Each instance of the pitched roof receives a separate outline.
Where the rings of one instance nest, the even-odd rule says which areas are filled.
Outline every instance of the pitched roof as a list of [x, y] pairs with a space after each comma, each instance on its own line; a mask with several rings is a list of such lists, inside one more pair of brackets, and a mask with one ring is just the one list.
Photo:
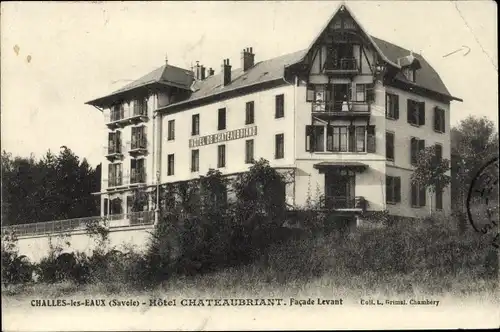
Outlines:
[[[198, 100], [247, 87], [277, 80], [284, 78], [285, 67], [301, 62], [322, 33], [323, 29], [307, 49], [259, 62], [245, 72], [240, 68], [231, 71], [231, 82], [225, 86], [221, 86], [221, 73], [209, 77], [201, 81], [194, 81], [193, 71], [169, 65], [165, 65], [152, 71], [146, 75], [105, 97], [96, 99], [86, 103], [94, 105], [105, 102], [122, 93], [153, 84], [161, 84], [173, 86], [193, 91], [189, 98], [169, 105], [161, 109], [167, 109], [186, 104]], [[418, 71], [416, 77], [416, 82], [409, 82], [401, 72], [396, 73], [395, 79], [404, 83], [418, 86], [445, 96], [451, 99], [462, 100], [452, 96], [436, 71], [420, 54], [412, 53], [419, 62], [421, 67]], [[401, 47], [381, 39], [368, 35], [344, 3], [334, 13], [326, 26], [329, 24], [343, 5], [372, 44], [375, 49], [387, 63], [396, 68], [402, 67], [398, 64], [398, 59], [406, 57], [412, 52]]]
[[284, 77], [284, 67], [298, 62], [307, 50], [302, 50], [296, 52], [259, 62], [245, 72], [240, 68], [231, 71], [231, 82], [223, 87], [221, 73], [215, 74], [201, 81], [196, 81], [191, 88], [193, 91], [189, 98], [176, 103], [171, 104], [164, 108], [172, 107], [198, 100], [214, 95], [227, 92], [262, 83], [273, 81]]
[[137, 88], [147, 86], [153, 84], [163, 84], [177, 87], [185, 89], [189, 89], [193, 79], [193, 72], [189, 70], [166, 64], [152, 71], [138, 79], [130, 83], [106, 96], [98, 98], [86, 103], [89, 104], [99, 104], [104, 101], [105, 101], [111, 97], [118, 95], [124, 92], [130, 91]]
[[[420, 62], [421, 67], [417, 72], [415, 84], [429, 90], [434, 91], [454, 99], [459, 99], [452, 96], [446, 87], [439, 75], [435, 70], [422, 55], [413, 52], [413, 56]], [[384, 54], [393, 61], [397, 61], [398, 58], [404, 57], [410, 54], [410, 51], [406, 49], [381, 39], [372, 36], [372, 38]], [[395, 78], [403, 82], [413, 84], [399, 71]]]

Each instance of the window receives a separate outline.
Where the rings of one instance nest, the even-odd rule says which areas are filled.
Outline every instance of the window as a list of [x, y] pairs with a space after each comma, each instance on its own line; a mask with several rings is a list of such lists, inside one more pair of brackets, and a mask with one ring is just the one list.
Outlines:
[[444, 133], [445, 131], [445, 110], [437, 107], [435, 107], [434, 110], [434, 130], [437, 132]]
[[279, 134], [275, 135], [275, 159], [280, 159], [284, 158], [284, 134]]
[[347, 146], [348, 148], [348, 134], [347, 127], [329, 127], [333, 129], [332, 130], [333, 142], [332, 151], [337, 152], [346, 152], [348, 151]]
[[196, 114], [192, 115], [192, 136], [197, 135], [199, 135], [200, 125], [200, 116], [199, 114]]
[[394, 94], [386, 93], [386, 116], [387, 118], [396, 120], [399, 119], [399, 96]]
[[252, 101], [246, 103], [246, 112], [245, 123], [246, 125], [255, 123], [254, 122], [254, 102]]
[[315, 152], [323, 152], [324, 150], [324, 133], [325, 129], [324, 126], [313, 126], [310, 125], [306, 126], [306, 151]]
[[408, 99], [407, 102], [407, 119], [408, 123], [418, 126], [426, 125], [425, 124], [425, 102], [419, 102], [412, 100]]
[[140, 126], [138, 127], [132, 127], [131, 130], [131, 148], [132, 150], [137, 149], [143, 149], [147, 148], [146, 143], [146, 137], [145, 126]]
[[133, 115], [147, 115], [147, 98], [142, 98], [144, 99], [135, 100], [133, 106]]
[[409, 81], [414, 82], [415, 82], [415, 70], [413, 68], [407, 67], [405, 68], [403, 68], [403, 73], [404, 75]]
[[371, 125], [369, 126], [367, 126], [367, 152], [370, 153], [375, 153], [376, 151], [376, 139], [375, 126]]
[[395, 151], [394, 142], [395, 134], [391, 132], [386, 132], [386, 159], [389, 161], [394, 161], [395, 159]]
[[252, 139], [248, 140], [246, 140], [245, 145], [245, 163], [249, 164], [254, 162], [254, 140]]
[[399, 203], [401, 200], [401, 177], [386, 176], [386, 202], [394, 204], [395, 203]]
[[283, 94], [275, 96], [275, 118], [280, 118], [284, 117], [284, 95]]
[[437, 189], [435, 195], [436, 203], [435, 201], [436, 210], [442, 210], [443, 208], [443, 191], [438, 189], [438, 191]]
[[366, 85], [364, 84], [356, 84], [356, 101], [359, 101], [364, 102], [366, 99]]
[[359, 126], [355, 128], [356, 142], [356, 147], [355, 151], [358, 152], [365, 152], [365, 138], [366, 130], [364, 126]]
[[417, 138], [411, 138], [410, 147], [410, 161], [412, 165], [416, 165], [417, 163], [417, 158], [419, 151], [425, 149], [425, 140], [421, 140]]
[[168, 129], [167, 140], [174, 140], [175, 138], [175, 120], [169, 120], [168, 123]]
[[196, 149], [191, 151], [191, 172], [198, 172], [199, 170], [199, 149]]
[[110, 132], [108, 135], [108, 154], [116, 154], [121, 153], [122, 144], [121, 143], [121, 134], [120, 130], [115, 132]]
[[174, 154], [169, 154], [167, 158], [167, 175], [174, 175], [174, 171], [175, 161]]
[[226, 108], [222, 108], [218, 110], [218, 130], [225, 130], [226, 128]]
[[140, 183], [145, 182], [145, 159], [131, 159], [131, 179], [130, 177], [131, 183]]
[[426, 205], [426, 188], [423, 186], [413, 183], [411, 185], [411, 203], [412, 207], [422, 207]]
[[122, 185], [122, 165], [120, 164], [109, 164], [108, 169], [108, 186], [111, 187], [118, 186]]
[[220, 168], [225, 167], [226, 163], [226, 146], [224, 145], [219, 145], [218, 148], [218, 160], [217, 167]]
[[439, 162], [443, 161], [442, 160], [442, 146], [443, 145], [435, 143], [437, 144], [435, 144], [435, 148], [436, 160]]

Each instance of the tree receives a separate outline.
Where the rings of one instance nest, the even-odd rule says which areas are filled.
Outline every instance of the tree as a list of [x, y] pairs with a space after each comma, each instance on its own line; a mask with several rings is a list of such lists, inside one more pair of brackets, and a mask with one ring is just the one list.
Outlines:
[[[411, 176], [411, 182], [424, 187], [432, 193], [435, 193], [442, 190], [450, 184], [451, 180], [451, 176], [447, 174], [450, 170], [450, 160], [441, 158], [437, 153], [435, 146], [430, 146], [420, 151], [417, 155], [417, 163], [414, 171]], [[430, 203], [432, 213], [432, 202], [431, 205]]]
[[464, 231], [466, 223], [466, 199], [468, 190], [473, 178], [476, 174], [477, 170], [485, 163], [498, 155], [498, 133], [495, 125], [492, 121], [485, 117], [480, 117], [469, 116], [451, 130], [451, 175], [452, 173], [451, 192], [454, 211], [460, 211], [459, 224], [461, 230]]
[[81, 161], [69, 148], [63, 147], [57, 156], [49, 150], [42, 158], [37, 161], [32, 154], [29, 158], [21, 157], [15, 157], [3, 150], [1, 159], [2, 175], [2, 221], [6, 224], [19, 224], [99, 215], [98, 197], [91, 194], [100, 190], [100, 165], [94, 170], [85, 159]]

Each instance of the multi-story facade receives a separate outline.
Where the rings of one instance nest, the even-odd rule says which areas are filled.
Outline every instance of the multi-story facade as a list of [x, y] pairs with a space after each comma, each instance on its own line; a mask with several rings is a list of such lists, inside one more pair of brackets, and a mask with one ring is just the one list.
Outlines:
[[101, 202], [103, 215], [130, 212], [132, 190], [137, 187], [151, 188], [159, 184], [194, 179], [214, 168], [228, 175], [246, 171], [254, 160], [265, 157], [274, 168], [291, 172], [293, 179], [286, 187], [286, 201], [293, 206], [303, 206], [308, 198], [319, 199], [324, 206], [342, 211], [356, 211], [362, 201], [368, 202], [367, 210], [388, 210], [391, 214], [412, 217], [428, 215], [430, 209], [450, 213], [450, 193], [448, 188], [435, 196], [410, 184], [416, 152], [424, 146], [439, 145], [442, 158], [450, 158], [450, 102], [459, 99], [450, 94], [437, 73], [422, 56], [368, 34], [345, 5], [341, 5], [308, 49], [257, 63], [252, 48], [245, 48], [241, 54], [241, 68], [234, 70], [228, 59], [223, 59], [220, 74], [198, 64], [190, 70], [175, 67], [168, 63], [134, 82], [110, 95], [87, 102], [103, 111], [108, 130], [103, 160]]

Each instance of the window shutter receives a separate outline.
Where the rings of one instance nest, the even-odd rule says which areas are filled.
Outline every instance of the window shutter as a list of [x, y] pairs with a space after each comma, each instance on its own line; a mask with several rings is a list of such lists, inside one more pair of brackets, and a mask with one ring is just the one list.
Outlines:
[[390, 110], [391, 106], [390, 102], [391, 100], [390, 96], [386, 91], [385, 100], [385, 115], [386, 117], [390, 117]]
[[114, 182], [114, 177], [115, 179], [114, 172], [114, 166], [113, 164], [109, 164], [108, 167], [108, 186], [113, 186]]
[[445, 111], [444, 109], [440, 109], [441, 117], [441, 130], [444, 134], [446, 131], [445, 127], [446, 129], [445, 123], [446, 125], [445, 115]]
[[442, 146], [438, 144], [436, 144], [435, 147], [436, 158], [439, 163], [442, 159]]
[[419, 114], [418, 112], [419, 118], [419, 123], [418, 123], [420, 126], [425, 125], [425, 102], [420, 102], [418, 106], [419, 106]]
[[374, 84], [367, 84], [366, 87], [366, 92], [365, 90], [366, 96], [366, 102], [368, 102], [369, 103], [374, 101], [375, 99], [375, 97]]
[[399, 96], [397, 95], [393, 95], [394, 111], [394, 119], [399, 119]]
[[408, 99], [407, 102], [407, 122], [411, 124], [415, 123], [414, 122], [413, 109], [413, 104], [412, 100]]
[[309, 125], [307, 125], [306, 128], [306, 143], [305, 141], [306, 146], [305, 150], [313, 152], [312, 150], [313, 146], [313, 126]]
[[419, 206], [426, 206], [426, 189], [424, 185], [419, 188]]
[[315, 94], [314, 85], [308, 84], [310, 85], [307, 85], [306, 101], [309, 102], [311, 102], [315, 100]]
[[434, 130], [436, 131], [440, 131], [440, 113], [438, 108], [436, 106], [434, 109], [434, 116], [433, 120], [434, 124]]
[[376, 141], [375, 130], [375, 126], [368, 126], [367, 129], [367, 152], [370, 153], [375, 153], [376, 151]]
[[395, 202], [400, 203], [401, 201], [401, 178], [399, 177], [395, 177], [393, 178], [394, 184], [394, 194]]
[[103, 203], [103, 209], [104, 215], [108, 215], [109, 208], [108, 207], [109, 202], [108, 198], [104, 198]]
[[[355, 131], [355, 127], [352, 125], [348, 127], [348, 134], [349, 144], [348, 151], [350, 152], [354, 152], [355, 150], [356, 142]], [[331, 128], [329, 127], [328, 127], [329, 129]]]
[[417, 201], [418, 193], [416, 184], [411, 183], [411, 205], [413, 206], [417, 206]]
[[416, 154], [418, 143], [417, 139], [415, 138], [411, 138], [410, 147], [410, 162], [412, 165], [416, 163]]
[[392, 201], [392, 191], [391, 193], [392, 185], [392, 177], [388, 176], [386, 176], [386, 202], [388, 202]]
[[326, 150], [329, 151], [333, 151], [333, 127], [329, 125], [327, 127], [327, 143]]

